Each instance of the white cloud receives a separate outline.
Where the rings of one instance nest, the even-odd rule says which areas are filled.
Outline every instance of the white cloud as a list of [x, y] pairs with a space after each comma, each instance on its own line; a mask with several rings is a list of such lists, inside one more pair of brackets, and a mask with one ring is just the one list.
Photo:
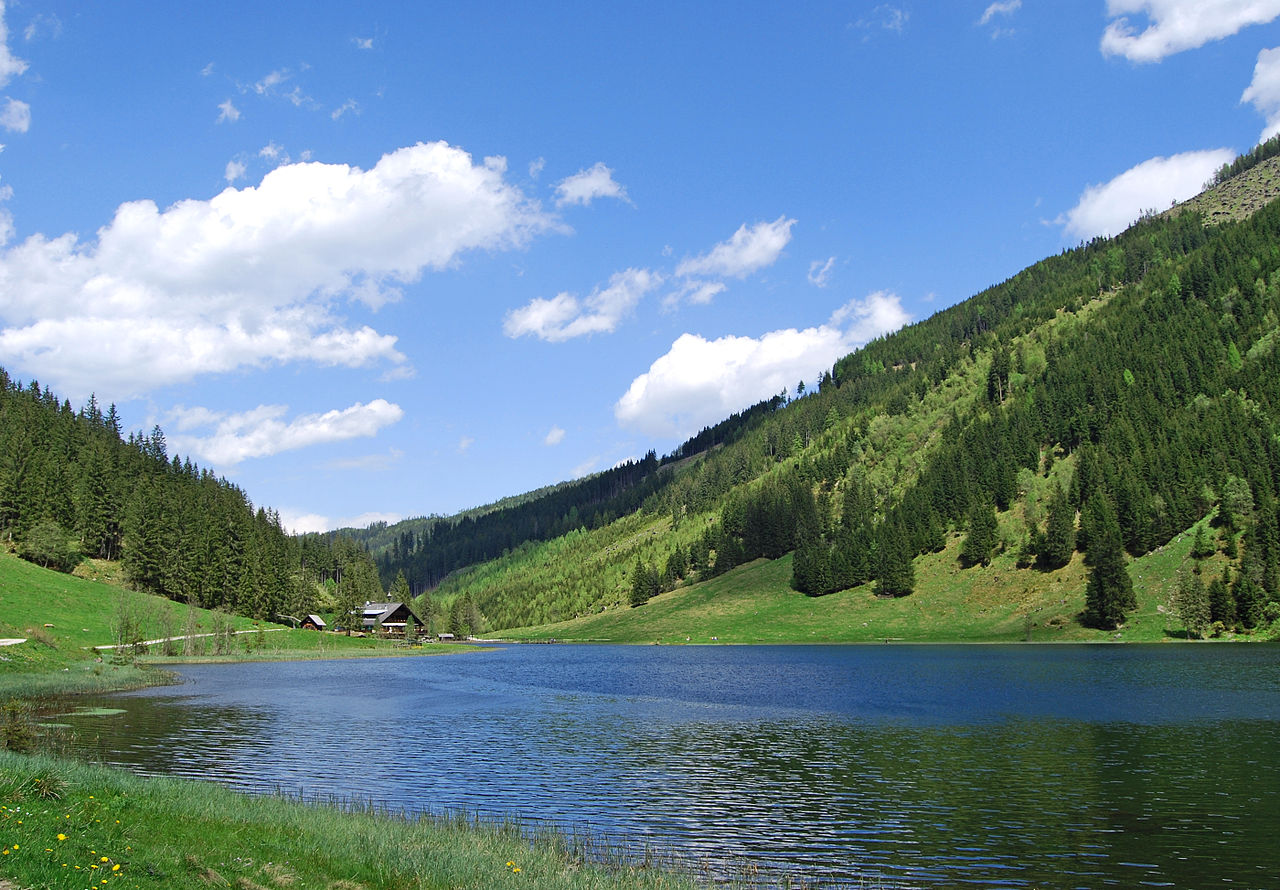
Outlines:
[[459, 454], [466, 454], [475, 442], [474, 437], [464, 435], [459, 440], [457, 444], [456, 449]]
[[28, 132], [31, 121], [30, 105], [20, 100], [6, 97], [4, 104], [0, 111], [0, 125], [12, 132]]
[[[399, 421], [405, 412], [398, 406], [378, 398], [366, 404], [358, 403], [344, 409], [286, 419], [287, 407], [282, 405], [261, 405], [251, 411], [235, 414], [219, 414], [203, 408], [176, 408], [171, 417], [178, 432], [168, 437], [168, 443], [173, 453], [184, 453], [220, 468], [233, 467], [246, 459], [259, 458], [320, 444], [376, 435], [378, 431]], [[196, 435], [186, 431], [212, 426], [213, 431], [205, 435]]]
[[825, 325], [803, 330], [788, 329], [767, 333], [758, 338], [729, 336], [710, 341], [695, 334], [682, 334], [667, 353], [655, 360], [648, 371], [636, 378], [614, 407], [617, 422], [652, 436], [683, 438], [706, 426], [816, 374], [870, 339], [901, 327], [910, 319], [896, 295], [878, 292], [839, 308]]
[[404, 516], [398, 513], [384, 512], [366, 512], [353, 517], [332, 519], [324, 515], [286, 508], [281, 508], [278, 512], [282, 527], [291, 534], [319, 533], [344, 528], [366, 528], [375, 523], [382, 522], [393, 524], [402, 520]]
[[901, 8], [886, 4], [876, 6], [867, 17], [860, 19], [854, 23], [854, 27], [865, 30], [878, 28], [901, 34], [905, 28], [910, 16], [909, 12]]
[[981, 27], [990, 23], [996, 15], [1010, 15], [1020, 9], [1022, 4], [1022, 0], [998, 0], [998, 2], [991, 3], [985, 10], [978, 23]]
[[352, 39], [357, 48], [363, 50], [372, 50], [374, 46], [374, 38], [370, 37], [368, 38], [354, 37]]
[[648, 270], [631, 268], [614, 274], [606, 287], [597, 289], [582, 302], [571, 294], [563, 292], [550, 299], [536, 298], [522, 308], [509, 311], [504, 321], [504, 333], [511, 338], [532, 335], [549, 342], [560, 342], [588, 334], [613, 332], [622, 319], [631, 312], [642, 297], [661, 283], [661, 277]]
[[215, 123], [232, 122], [236, 121], [240, 118], [241, 113], [234, 105], [231, 99], [229, 98], [218, 104], [220, 113]]
[[1147, 210], [1166, 210], [1172, 202], [1184, 200], [1198, 194], [1216, 170], [1236, 156], [1230, 148], [1181, 153], [1168, 157], [1156, 157], [1143, 162], [1105, 183], [1092, 185], [1086, 188], [1075, 207], [1053, 221], [1064, 226], [1067, 234], [1086, 240], [1099, 235], [1105, 236], [1118, 234], [1139, 218]]
[[561, 207], [567, 205], [586, 205], [596, 198], [607, 197], [629, 202], [625, 188], [613, 179], [613, 171], [600, 161], [594, 165], [562, 180], [556, 186], [556, 206]]
[[810, 263], [809, 269], [807, 277], [809, 282], [815, 286], [821, 288], [826, 287], [829, 282], [830, 276], [834, 266], [836, 258], [832, 256], [825, 261], [819, 260], [815, 260]]
[[1266, 126], [1262, 132], [1259, 141], [1264, 141], [1280, 132], [1280, 47], [1261, 51], [1258, 55], [1251, 83], [1242, 95], [1241, 102], [1251, 102], [1255, 108], [1266, 120]]
[[[1113, 19], [1105, 29], [1101, 42], [1101, 51], [1107, 55], [1121, 55], [1135, 62], [1157, 62], [1170, 55], [1230, 36], [1246, 27], [1270, 22], [1280, 15], [1280, 0], [1107, 0], [1107, 15]], [[1126, 16], [1131, 14], [1146, 15], [1148, 25], [1139, 33]]]
[[548, 446], [554, 446], [559, 444], [564, 440], [566, 433], [564, 429], [554, 425], [547, 434], [544, 439], [544, 444]]
[[546, 164], [545, 158], [540, 157], [529, 163], [528, 167], [528, 171], [530, 178], [535, 179], [539, 178]]
[[279, 69], [271, 72], [253, 85], [251, 89], [259, 95], [268, 95], [272, 94], [283, 84], [293, 77], [292, 73], [287, 69]]
[[773, 264], [791, 239], [791, 228], [797, 221], [781, 216], [773, 222], [760, 222], [749, 228], [744, 223], [729, 240], [719, 243], [704, 255], [683, 260], [676, 268], [676, 274], [681, 277], [710, 276], [741, 278]]
[[349, 99], [339, 107], [334, 110], [331, 114], [331, 118], [336, 121], [349, 112], [360, 113], [360, 108], [357, 102]]
[[123, 203], [93, 241], [83, 243], [72, 233], [51, 239], [39, 233], [0, 253], [0, 363], [30, 373], [74, 397], [96, 390], [121, 398], [203, 374], [302, 361], [347, 366], [404, 362], [392, 336], [345, 324], [333, 308], [341, 297], [372, 303], [397, 297], [397, 284], [415, 281], [424, 270], [447, 268], [468, 250], [519, 248], [557, 223], [504, 179], [498, 163], [475, 164], [466, 152], [443, 143], [418, 144], [387, 154], [370, 170], [335, 164], [306, 163], [277, 167], [255, 187], [228, 188], [210, 200], [184, 200], [163, 211], [147, 200]]
[[247, 169], [245, 164], [237, 160], [233, 160], [228, 162], [225, 168], [224, 176], [225, 182], [232, 183], [241, 178], [245, 175]]
[[705, 305], [710, 303], [716, 295], [726, 290], [726, 286], [720, 281], [707, 281], [696, 279], [687, 279], [681, 283], [678, 289], [663, 298], [662, 305], [664, 310], [671, 310], [686, 302], [695, 305]]
[[27, 62], [13, 55], [8, 46], [8, 28], [4, 21], [5, 3], [0, 0], [0, 87], [7, 85], [11, 79], [24, 73], [28, 67]]

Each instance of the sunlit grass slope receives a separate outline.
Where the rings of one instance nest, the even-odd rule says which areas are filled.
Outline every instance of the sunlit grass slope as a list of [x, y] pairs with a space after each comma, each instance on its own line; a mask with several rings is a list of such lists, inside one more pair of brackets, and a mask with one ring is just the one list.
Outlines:
[[[364, 655], [411, 654], [409, 650], [378, 640], [290, 629], [188, 606], [114, 584], [116, 566], [91, 561], [77, 571], [94, 577], [78, 577], [44, 569], [0, 551], [0, 638], [27, 640], [22, 644], [0, 647], [0, 697], [127, 688], [157, 682], [156, 672], [140, 669], [132, 661], [171, 665], [190, 660], [209, 660], [331, 658]], [[190, 634], [202, 635], [189, 646], [180, 642], [170, 647], [177, 657], [165, 657], [163, 644], [121, 658], [105, 647], [113, 645], [122, 613], [137, 621], [143, 640]], [[209, 634], [220, 628], [238, 632], [217, 651]]]
[[[639, 608], [619, 609], [556, 624], [504, 632], [510, 639], [644, 643], [825, 643], [897, 640], [919, 642], [1111, 641], [1152, 642], [1184, 638], [1180, 622], [1170, 613], [1169, 600], [1179, 570], [1191, 568], [1189, 553], [1193, 534], [1188, 532], [1166, 546], [1128, 564], [1139, 605], [1119, 632], [1106, 632], [1084, 627], [1078, 619], [1085, 606], [1087, 571], [1079, 554], [1064, 568], [1051, 572], [1017, 568], [1014, 552], [999, 554], [989, 566], [961, 567], [957, 557], [961, 536], [952, 536], [943, 551], [918, 558], [915, 564], [917, 587], [911, 596], [896, 599], [876, 598], [870, 584], [815, 599], [791, 590], [791, 555], [775, 561], [758, 560], [715, 579], [658, 596]], [[1207, 577], [1220, 568], [1212, 561], [1202, 569]]]

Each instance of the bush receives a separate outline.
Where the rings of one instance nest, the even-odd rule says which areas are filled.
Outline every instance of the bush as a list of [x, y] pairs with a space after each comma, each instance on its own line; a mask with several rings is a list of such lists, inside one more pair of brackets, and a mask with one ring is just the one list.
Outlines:
[[27, 533], [17, 549], [21, 557], [40, 566], [69, 573], [80, 561], [80, 555], [77, 548], [70, 542], [66, 533], [58, 523], [52, 520], [46, 519], [35, 524]]

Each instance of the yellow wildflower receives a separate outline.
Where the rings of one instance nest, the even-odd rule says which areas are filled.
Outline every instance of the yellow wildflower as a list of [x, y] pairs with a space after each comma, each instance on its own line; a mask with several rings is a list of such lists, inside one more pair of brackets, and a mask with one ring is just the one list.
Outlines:
[[67, 835], [63, 834], [64, 833], [60, 833], [55, 837], [59, 842], [67, 840]]

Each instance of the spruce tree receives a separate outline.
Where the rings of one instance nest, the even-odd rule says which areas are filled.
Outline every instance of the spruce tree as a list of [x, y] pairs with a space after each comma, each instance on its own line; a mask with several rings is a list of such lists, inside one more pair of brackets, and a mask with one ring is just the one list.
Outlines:
[[1229, 569], [1224, 568], [1223, 574], [1209, 583], [1208, 592], [1211, 620], [1213, 624], [1221, 624], [1224, 629], [1233, 629], [1237, 620], [1235, 601], [1229, 585]]
[[1113, 630], [1123, 623], [1127, 611], [1136, 608], [1136, 600], [1125, 562], [1125, 553], [1120, 529], [1115, 510], [1108, 497], [1100, 492], [1092, 497], [1095, 524], [1091, 530], [1091, 538], [1086, 563], [1089, 567], [1086, 595], [1085, 623], [1096, 628]]
[[971, 512], [969, 517], [968, 532], [960, 550], [959, 558], [965, 565], [972, 566], [980, 564], [988, 565], [995, 551], [998, 538], [998, 524], [994, 506], [990, 503], [983, 503], [976, 506]]
[[1070, 561], [1075, 548], [1076, 536], [1075, 524], [1076, 512], [1074, 505], [1070, 503], [1061, 486], [1056, 486], [1048, 508], [1048, 515], [1045, 534], [1038, 543], [1037, 554], [1043, 569], [1056, 569], [1066, 566]]
[[1212, 622], [1212, 616], [1208, 593], [1197, 571], [1193, 570], [1181, 572], [1174, 594], [1173, 608], [1185, 627], [1189, 638], [1202, 639], [1207, 635]]

